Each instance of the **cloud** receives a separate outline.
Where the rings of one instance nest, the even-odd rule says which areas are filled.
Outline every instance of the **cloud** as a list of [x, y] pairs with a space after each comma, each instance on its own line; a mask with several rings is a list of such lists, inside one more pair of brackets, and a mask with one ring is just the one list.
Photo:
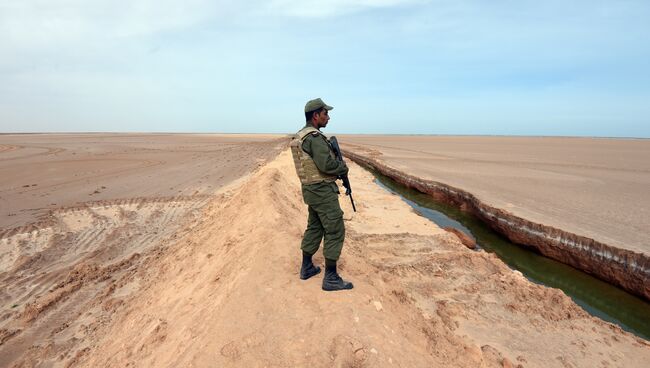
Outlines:
[[[648, 116], [648, 107], [639, 100], [648, 97], [647, 40], [650, 5], [647, 1], [571, 2], [485, 2], [477, 0], [254, 0], [239, 2], [232, 0], [134, 0], [130, 1], [88, 0], [0, 0], [0, 132], [8, 122], [43, 124], [58, 116], [62, 130], [69, 124], [90, 121], [98, 131], [114, 120], [138, 130], [158, 129], [158, 122], [195, 124], [185, 129], [225, 129], [227, 122], [248, 122], [252, 131], [269, 129], [253, 126], [267, 120], [290, 130], [286, 117], [298, 112], [305, 96], [322, 96], [337, 105], [340, 116], [352, 116], [360, 101], [367, 100], [361, 113], [390, 106], [386, 121], [413, 120], [412, 131], [422, 130], [428, 116], [422, 116], [420, 106], [433, 106], [447, 122], [460, 122], [464, 119], [485, 120], [489, 114], [495, 122], [519, 107], [519, 118], [540, 116], [539, 110], [566, 110], [580, 116], [594, 115], [612, 116], [622, 110], [629, 114], [616, 121]], [[345, 114], [343, 101], [355, 102]], [[314, 44], [327, 45], [322, 48], [305, 47]], [[482, 111], [473, 115], [465, 111]]]
[[0, 78], [8, 73], [33, 71], [37, 69], [99, 67], [120, 64], [126, 59], [137, 57], [142, 49], [153, 50], [158, 47], [157, 40], [167, 36], [190, 31], [207, 23], [220, 24], [234, 18], [232, 14], [242, 14], [242, 5], [233, 0], [143, 0], [121, 1], [99, 0], [90, 1], [78, 0], [57, 1], [31, 0], [13, 2], [0, 0]]
[[426, 0], [272, 0], [267, 8], [273, 14], [296, 17], [315, 18], [320, 18], [344, 15], [372, 9], [389, 8], [414, 5], [426, 3]]
[[103, 38], [145, 36], [165, 31], [189, 27], [220, 16], [227, 16], [234, 2], [226, 1], [194, 0], [147, 0], [117, 1], [103, 0], [87, 1], [79, 0], [57, 1], [28, 0], [17, 2], [10, 2], [0, 5], [0, 40], [15, 45], [40, 47], [47, 44], [73, 42], [90, 38]]

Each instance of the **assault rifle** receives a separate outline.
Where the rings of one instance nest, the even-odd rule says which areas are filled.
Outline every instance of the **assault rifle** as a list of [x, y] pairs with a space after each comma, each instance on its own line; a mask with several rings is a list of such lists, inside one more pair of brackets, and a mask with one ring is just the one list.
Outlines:
[[[347, 173], [344, 175], [340, 175], [338, 179], [342, 179], [343, 185], [346, 189], [346, 195], [349, 196], [354, 212], [356, 212], [356, 208], [353, 200], [351, 187]], [[333, 150], [338, 161], [344, 162], [340, 148], [336, 137], [332, 136], [329, 140]]]

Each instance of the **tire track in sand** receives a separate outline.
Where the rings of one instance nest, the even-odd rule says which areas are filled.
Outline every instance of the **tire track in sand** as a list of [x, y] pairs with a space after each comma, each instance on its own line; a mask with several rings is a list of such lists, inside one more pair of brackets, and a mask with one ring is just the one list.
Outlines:
[[[95, 310], [94, 324], [100, 319], [105, 307], [100, 305], [112, 294], [107, 288], [123, 278], [132, 270], [137, 270], [142, 262], [156, 252], [156, 248], [186, 223], [196, 217], [199, 210], [212, 196], [201, 195], [188, 197], [134, 198], [111, 201], [98, 201], [51, 211], [42, 222], [4, 231], [0, 235], [0, 284], [8, 286], [0, 293], [0, 305], [4, 306], [0, 317], [0, 366], [6, 365], [26, 352], [26, 358], [30, 356], [35, 341], [44, 341], [55, 335], [65, 336], [63, 347], [89, 326], [75, 325], [76, 331], [65, 322], [78, 318], [83, 311]], [[29, 365], [30, 359], [23, 360]]]

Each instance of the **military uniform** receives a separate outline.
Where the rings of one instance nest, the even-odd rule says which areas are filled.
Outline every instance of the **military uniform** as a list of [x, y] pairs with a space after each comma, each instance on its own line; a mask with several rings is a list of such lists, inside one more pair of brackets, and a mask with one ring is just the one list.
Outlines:
[[308, 155], [321, 175], [316, 175], [311, 181], [303, 179], [302, 190], [303, 200], [308, 206], [308, 222], [300, 248], [306, 253], [313, 255], [318, 249], [321, 241], [324, 237], [323, 254], [327, 260], [338, 261], [345, 237], [345, 229], [343, 221], [343, 213], [338, 200], [339, 190], [335, 181], [338, 176], [348, 174], [348, 169], [344, 162], [337, 161], [326, 136], [310, 125], [306, 125], [297, 135], [297, 140], [302, 134], [304, 137], [300, 146], [301, 150]]
[[301, 245], [303, 260], [300, 272], [300, 279], [306, 280], [320, 273], [321, 268], [313, 264], [312, 257], [318, 250], [323, 239], [323, 252], [326, 266], [322, 289], [327, 291], [346, 290], [353, 288], [353, 284], [342, 279], [337, 273], [337, 262], [340, 256], [345, 237], [345, 228], [343, 220], [343, 212], [339, 204], [338, 197], [340, 193], [336, 183], [337, 177], [348, 174], [348, 169], [344, 162], [337, 160], [329, 140], [319, 129], [327, 125], [329, 118], [328, 111], [333, 108], [327, 105], [320, 99], [315, 99], [307, 102], [305, 109], [307, 123], [296, 135], [290, 144], [296, 170], [301, 182], [303, 199], [308, 207], [308, 221]]

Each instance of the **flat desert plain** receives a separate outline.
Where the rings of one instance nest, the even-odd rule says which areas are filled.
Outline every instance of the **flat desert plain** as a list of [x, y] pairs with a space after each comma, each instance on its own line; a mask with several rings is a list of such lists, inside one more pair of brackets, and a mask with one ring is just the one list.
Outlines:
[[269, 142], [282, 136], [257, 135], [141, 134], [27, 134], [13, 135], [5, 134], [0, 136], [0, 228], [8, 229], [22, 226], [44, 218], [51, 210], [92, 202], [178, 197], [187, 199], [212, 193], [224, 184], [248, 172], [274, 153], [274, 144]]
[[[650, 343], [586, 313], [561, 291], [533, 284], [491, 254], [467, 249], [457, 238], [416, 213], [398, 197], [375, 185], [373, 175], [353, 163], [349, 163], [358, 211], [353, 213], [347, 198], [340, 198], [346, 225], [346, 241], [338, 270], [356, 285], [352, 291], [329, 293], [321, 290], [322, 273], [306, 281], [299, 280], [300, 242], [308, 216], [285, 137], [198, 135], [40, 135], [6, 136], [0, 136], [3, 204], [5, 230], [0, 237], [0, 306], [0, 367], [522, 367], [645, 367], [650, 359]], [[316, 254], [314, 262], [323, 267], [322, 254]]]
[[373, 154], [393, 167], [421, 178], [437, 181], [470, 192], [485, 203], [531, 221], [590, 238], [612, 246], [650, 255], [650, 149], [650, 139], [625, 139], [546, 137], [438, 136], [409, 136], [347, 135], [340, 138], [343, 147], [364, 154]]

